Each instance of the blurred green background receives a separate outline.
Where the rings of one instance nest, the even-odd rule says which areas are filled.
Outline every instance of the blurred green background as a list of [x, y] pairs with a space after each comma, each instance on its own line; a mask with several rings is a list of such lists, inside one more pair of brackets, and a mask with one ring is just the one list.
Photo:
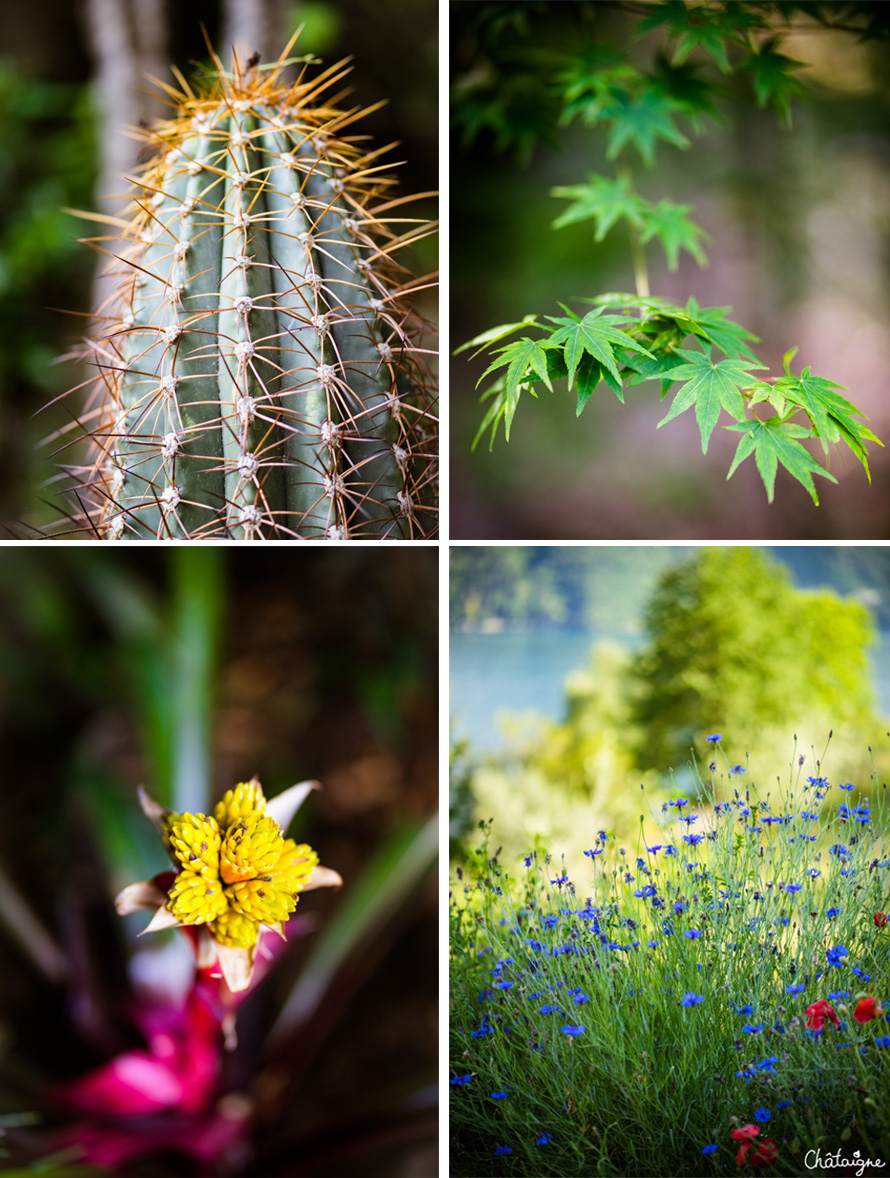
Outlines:
[[[890, 349], [887, 233], [890, 196], [890, 49], [883, 3], [751, 5], [778, 14], [791, 30], [778, 49], [806, 66], [795, 73], [807, 95], [792, 103], [793, 130], [781, 127], [775, 111], [757, 109], [747, 77], [722, 77], [699, 51], [689, 59], [722, 86], [726, 125], [714, 125], [686, 151], [660, 143], [654, 169], [634, 168], [642, 196], [690, 204], [693, 217], [710, 235], [707, 270], [683, 253], [678, 271], [668, 272], [660, 247], [647, 248], [652, 293], [683, 304], [693, 294], [702, 306], [732, 306], [732, 317], [763, 339], [756, 350], [775, 375], [788, 348], [800, 346], [796, 362], [843, 385], [881, 439], [890, 440]], [[509, 443], [469, 450], [482, 415], [474, 386], [487, 364], [463, 355], [451, 359], [452, 480], [451, 535], [460, 539], [760, 539], [882, 539], [890, 535], [890, 452], [872, 447], [872, 487], [857, 464], [836, 452], [829, 467], [840, 485], [822, 484], [818, 509], [800, 486], [780, 472], [774, 505], [769, 504], [751, 459], [725, 482], [738, 438], [718, 428], [704, 458], [692, 413], [655, 430], [665, 411], [652, 385], [629, 390], [625, 406], [601, 390], [576, 421], [574, 396], [561, 384], [521, 403]], [[451, 347], [499, 324], [514, 323], [529, 313], [559, 315], [558, 301], [583, 312], [579, 298], [634, 288], [626, 229], [616, 228], [595, 245], [591, 221], [551, 230], [567, 203], [549, 196], [552, 187], [582, 183], [591, 172], [615, 173], [604, 159], [605, 131], [578, 123], [560, 129], [557, 77], [570, 57], [605, 41], [627, 50], [632, 28], [646, 6], [605, 3], [471, 3], [452, 4], [452, 76], [456, 115], [451, 151]], [[661, 34], [656, 30], [630, 46], [631, 59], [648, 67]], [[488, 101], [502, 130], [485, 127], [472, 139], [466, 130]], [[836, 30], [812, 19], [817, 10]], [[870, 40], [856, 32], [871, 22]]]
[[[170, 868], [162, 844], [136, 802], [137, 785], [172, 808], [204, 812], [227, 788], [258, 773], [269, 798], [295, 782], [315, 777], [323, 785], [302, 807], [291, 830], [345, 880], [342, 891], [320, 890], [302, 898], [298, 911], [314, 914], [315, 930], [291, 943], [268, 980], [240, 1011], [238, 1050], [226, 1060], [222, 1091], [244, 1095], [252, 1107], [252, 1155], [243, 1173], [262, 1175], [432, 1175], [437, 1160], [437, 893], [438, 705], [437, 551], [399, 548], [390, 551], [182, 546], [170, 548], [78, 546], [5, 547], [0, 565], [0, 754], [4, 763], [0, 864], [0, 1116], [36, 1113], [37, 1127], [8, 1132], [14, 1162], [41, 1156], [43, 1130], [59, 1122], [46, 1101], [49, 1085], [88, 1070], [135, 1043], [129, 1005], [139, 976], [188, 981], [191, 952], [179, 932], [135, 940], [147, 922], [145, 913], [118, 919], [111, 904], [118, 888]], [[193, 1172], [178, 1158], [145, 1158], [125, 1173], [161, 1175]]]
[[[129, 119], [124, 112], [103, 107], [107, 101], [97, 79], [96, 43], [104, 36], [108, 63], [114, 64], [113, 36], [135, 36], [135, 25], [150, 26], [157, 73], [173, 84], [167, 65], [176, 64], [187, 77], [209, 60], [200, 25], [226, 59], [222, 30], [247, 10], [275, 19], [286, 34], [275, 55], [300, 23], [305, 28], [294, 54], [316, 53], [328, 64], [352, 54], [355, 67], [340, 101], [367, 107], [383, 102], [356, 130], [380, 145], [399, 143], [386, 157], [397, 164], [401, 192], [430, 192], [438, 187], [437, 8], [430, 0], [268, 0], [261, 6], [241, 0], [161, 0], [141, 6], [133, 0], [43, 0], [38, 4], [0, 5], [0, 391], [0, 537], [30, 537], [30, 529], [59, 520], [59, 509], [50, 502], [59, 482], [59, 464], [72, 461], [56, 436], [82, 408], [76, 393], [35, 415], [52, 400], [90, 378], [85, 367], [56, 360], [76, 348], [92, 308], [96, 254], [75, 240], [103, 231], [62, 211], [66, 208], [96, 210], [100, 198], [126, 189], [117, 179], [99, 193], [100, 137]], [[130, 123], [157, 112], [156, 89], [141, 75], [128, 80], [135, 97]], [[404, 261], [420, 275], [436, 270], [436, 239], [429, 237]], [[412, 216], [435, 218], [435, 200], [429, 199], [412, 204]], [[435, 318], [435, 299], [425, 296], [418, 309], [426, 319]]]
[[[657, 828], [647, 812], [695, 785], [688, 766], [693, 753], [705, 777], [712, 758], [723, 776], [734, 763], [751, 766], [735, 785], [755, 781], [764, 793], [803, 754], [811, 775], [833, 729], [824, 771], [831, 781], [851, 782], [867, 792], [874, 762], [883, 781], [890, 767], [890, 552], [886, 547], [712, 547], [604, 546], [451, 547], [451, 851], [459, 861], [478, 836], [475, 824], [493, 817], [492, 846], [502, 845], [509, 858], [542, 845], [577, 865], [601, 828], [633, 839], [642, 813], [654, 838]], [[728, 764], [704, 739], [722, 733]]]

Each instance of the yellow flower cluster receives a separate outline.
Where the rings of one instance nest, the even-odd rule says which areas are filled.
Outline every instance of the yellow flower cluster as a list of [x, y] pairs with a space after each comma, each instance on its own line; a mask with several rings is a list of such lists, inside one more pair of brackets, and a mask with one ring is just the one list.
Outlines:
[[169, 814], [164, 821], [165, 842], [182, 867], [170, 889], [166, 907], [183, 925], [208, 924], [211, 936], [220, 944], [249, 949], [256, 943], [260, 925], [274, 926], [283, 922], [296, 907], [297, 893], [304, 888], [319, 860], [312, 848], [283, 838], [277, 822], [265, 812], [266, 799], [257, 783], [241, 783], [224, 795], [211, 816], [200, 814]]

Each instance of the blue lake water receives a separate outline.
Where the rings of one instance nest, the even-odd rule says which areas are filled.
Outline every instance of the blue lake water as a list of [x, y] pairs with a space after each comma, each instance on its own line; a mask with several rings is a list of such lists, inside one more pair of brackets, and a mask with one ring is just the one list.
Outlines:
[[[632, 649], [643, 639], [594, 632], [565, 630], [512, 633], [452, 633], [450, 637], [450, 709], [454, 736], [468, 738], [475, 752], [495, 751], [504, 744], [498, 715], [534, 712], [551, 720], [561, 720], [564, 709], [563, 683], [568, 673], [586, 665], [591, 647], [595, 642], [608, 640]], [[871, 654], [880, 713], [890, 717], [890, 633], [884, 632]]]

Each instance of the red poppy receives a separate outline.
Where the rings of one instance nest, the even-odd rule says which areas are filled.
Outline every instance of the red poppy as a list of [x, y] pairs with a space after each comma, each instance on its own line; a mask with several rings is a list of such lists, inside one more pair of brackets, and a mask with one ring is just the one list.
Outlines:
[[807, 1027], [819, 1031], [823, 1029], [826, 1019], [836, 1026], [840, 1025], [838, 1016], [827, 1001], [819, 1000], [808, 1007], [806, 1012], [807, 1016]]
[[749, 1123], [739, 1128], [731, 1130], [731, 1135], [733, 1139], [740, 1141], [749, 1141], [760, 1134], [760, 1127]]
[[882, 1007], [879, 1001], [873, 997], [867, 997], [859, 1000], [853, 1012], [853, 1018], [859, 1023], [864, 1023], [881, 1017], [883, 1013]]
[[881, 928], [885, 927], [888, 922], [888, 918], [886, 914], [882, 912], [876, 912], [874, 915], [874, 920], [876, 927]]
[[753, 1165], [760, 1164], [770, 1164], [776, 1159], [778, 1152], [776, 1144], [772, 1139], [766, 1139], [757, 1145], [749, 1160], [749, 1164]]
[[738, 1165], [740, 1166], [745, 1164], [748, 1152], [752, 1148], [753, 1138], [759, 1135], [760, 1131], [759, 1127], [752, 1124], [746, 1124], [740, 1128], [731, 1130], [731, 1135], [733, 1139], [742, 1142], [737, 1152], [736, 1159]]

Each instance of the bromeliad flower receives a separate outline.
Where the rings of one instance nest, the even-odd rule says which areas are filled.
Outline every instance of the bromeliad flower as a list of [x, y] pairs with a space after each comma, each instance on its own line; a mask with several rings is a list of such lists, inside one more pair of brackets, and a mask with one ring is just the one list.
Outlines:
[[158, 830], [178, 872], [172, 879], [170, 871], [124, 888], [115, 901], [119, 915], [142, 909], [154, 909], [156, 913], [144, 932], [176, 927], [198, 926], [198, 965], [207, 966], [216, 958], [230, 991], [244, 990], [250, 983], [260, 931], [267, 928], [284, 937], [283, 925], [295, 909], [300, 892], [326, 886], [341, 886], [339, 873], [320, 866], [314, 850], [283, 835], [297, 809], [317, 784], [311, 781], [295, 785], [267, 803], [257, 777], [226, 792], [211, 814], [174, 814], [140, 791], [141, 806]]

